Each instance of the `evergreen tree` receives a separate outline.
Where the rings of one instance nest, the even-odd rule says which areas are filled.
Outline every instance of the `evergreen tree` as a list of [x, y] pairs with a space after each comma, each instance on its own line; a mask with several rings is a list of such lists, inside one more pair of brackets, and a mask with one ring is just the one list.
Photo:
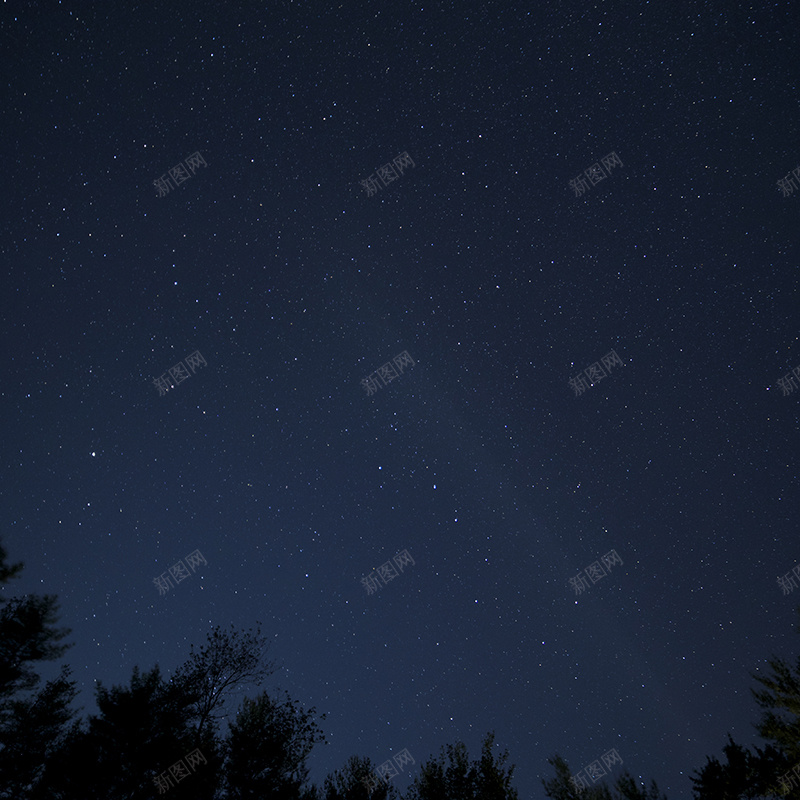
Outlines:
[[467, 749], [463, 741], [443, 748], [438, 758], [432, 758], [421, 766], [420, 774], [409, 788], [405, 800], [518, 800], [517, 791], [510, 785], [515, 767], [511, 765], [506, 769], [507, 752], [493, 755], [494, 733], [489, 733], [484, 740], [480, 759], [470, 763]]
[[374, 779], [375, 768], [369, 758], [361, 758], [353, 755], [346, 763], [342, 770], [337, 770], [326, 778], [323, 785], [322, 800], [394, 800], [398, 794], [392, 785], [379, 780], [371, 791], [370, 789], [370, 779]]
[[649, 788], [638, 784], [630, 773], [624, 771], [616, 781], [614, 787], [618, 795], [619, 800], [667, 800], [666, 795], [660, 792], [655, 781], [651, 781]]
[[266, 692], [261, 692], [253, 699], [245, 698], [235, 720], [231, 725], [225, 747], [226, 761], [224, 769], [226, 796], [230, 800], [300, 800], [311, 788], [307, 785], [308, 769], [306, 761], [314, 745], [324, 739], [314, 719], [315, 709], [304, 711], [299, 704], [288, 698], [280, 704], [269, 697]]
[[707, 763], [692, 778], [695, 800], [726, 800], [732, 798], [784, 797], [788, 800], [800, 800], [800, 781], [793, 779], [794, 786], [787, 791], [781, 784], [781, 776], [800, 765], [800, 657], [794, 668], [782, 659], [773, 657], [766, 661], [771, 673], [763, 677], [752, 672], [750, 676], [764, 688], [760, 690], [751, 689], [752, 695], [763, 712], [759, 723], [754, 726], [761, 737], [769, 743], [763, 751], [757, 746], [753, 752], [734, 742], [728, 733], [728, 743], [723, 749], [726, 759], [724, 765], [715, 758], [707, 757]]
[[516, 790], [511, 787], [511, 782], [515, 767], [511, 764], [507, 773], [504, 765], [508, 759], [508, 753], [506, 749], [496, 757], [493, 753], [495, 734], [491, 731], [482, 744], [481, 757], [477, 767], [476, 783], [477, 797], [483, 800], [515, 800], [518, 796]]
[[777, 788], [777, 779], [788, 767], [786, 760], [780, 752], [769, 744], [764, 751], [756, 747], [753, 753], [734, 742], [729, 732], [728, 743], [723, 747], [726, 763], [722, 764], [715, 758], [707, 758], [707, 764], [699, 773], [699, 778], [692, 777], [695, 797], [704, 799], [717, 798], [721, 800], [754, 800], [758, 798], [775, 796], [772, 790]]
[[794, 669], [782, 659], [772, 658], [767, 661], [773, 675], [764, 676], [750, 675], [765, 688], [761, 690], [751, 690], [756, 702], [763, 711], [760, 722], [755, 726], [758, 733], [765, 741], [773, 743], [783, 755], [787, 764], [793, 766], [800, 763], [800, 656]]
[[565, 759], [557, 754], [552, 758], [548, 759], [548, 763], [553, 766], [556, 774], [552, 780], [541, 779], [544, 787], [546, 796], [555, 800], [597, 800], [610, 800], [611, 796], [610, 792], [604, 784], [578, 789], [571, 781], [572, 774]]
[[168, 792], [173, 800], [211, 800], [214, 796], [221, 759], [217, 743], [210, 734], [198, 742], [193, 707], [198, 697], [162, 680], [158, 666], [143, 674], [135, 667], [129, 687], [114, 686], [110, 690], [99, 684], [96, 692], [99, 714], [89, 717], [88, 724], [74, 727], [64, 746], [51, 758], [34, 800], [56, 797], [66, 800], [85, 800], [112, 796], [121, 800], [152, 800], [160, 794], [154, 780], [188, 755], [198, 747], [207, 762], [186, 771], [186, 775], [169, 778], [174, 785]]
[[45, 764], [59, 748], [68, 734], [67, 725], [75, 713], [69, 708], [77, 693], [74, 682], [68, 680], [70, 670], [65, 665], [56, 679], [49, 682], [33, 697], [9, 701], [8, 707], [10, 712], [6, 717], [0, 733], [0, 798], [13, 798], [19, 800], [29, 797], [33, 787], [42, 774]]
[[[260, 633], [223, 632], [217, 627], [198, 651], [192, 646], [190, 656], [169, 681], [163, 680], [158, 666], [143, 674], [135, 667], [129, 686], [106, 688], [100, 683], [96, 691], [99, 714], [90, 717], [85, 724], [75, 724], [56, 752], [49, 759], [39, 790], [29, 800], [104, 800], [111, 795], [119, 800], [151, 800], [162, 794], [155, 781], [162, 775], [172, 800], [208, 800], [222, 796], [222, 783], [227, 778], [229, 797], [288, 798], [315, 800], [314, 791], [302, 788], [307, 776], [305, 761], [317, 731], [310, 719], [313, 711], [305, 715], [291, 701], [279, 706], [261, 696], [246, 703], [224, 742], [218, 736], [218, 722], [224, 715], [225, 701], [249, 682], [263, 680], [273, 667], [263, 659], [266, 644]], [[182, 762], [188, 769], [172, 773], [171, 767]], [[251, 783], [259, 793], [245, 793]], [[188, 753], [200, 753], [189, 763]], [[201, 755], [207, 763], [198, 763]], [[224, 765], [226, 753], [230, 762]]]
[[[67, 726], [74, 713], [70, 707], [76, 693], [74, 682], [69, 680], [69, 668], [62, 667], [59, 676], [38, 690], [40, 679], [34, 668], [38, 662], [57, 660], [71, 645], [57, 644], [70, 633], [69, 629], [54, 627], [58, 618], [57, 598], [53, 595], [28, 595], [8, 599], [0, 595], [0, 798], [26, 799], [42, 772], [46, 761], [62, 742], [67, 732]], [[23, 563], [9, 565], [7, 551], [0, 544], [0, 585], [20, 575]]]
[[58, 618], [58, 603], [55, 595], [27, 595], [17, 598], [6, 599], [0, 596], [0, 725], [4, 720], [4, 714], [8, 711], [7, 702], [14, 695], [34, 689], [40, 680], [33, 666], [36, 662], [57, 660], [71, 645], [61, 645], [57, 644], [71, 632], [68, 628], [56, 629], [54, 626]]
[[22, 562], [12, 565], [8, 564], [8, 553], [0, 542], [0, 585], [4, 585], [12, 578], [17, 577], [23, 568]]
[[569, 780], [572, 776], [567, 763], [561, 756], [557, 755], [548, 761], [555, 769], [556, 775], [553, 780], [542, 780], [546, 796], [555, 800], [622, 800], [667, 800], [666, 796], [660, 792], [654, 780], [649, 787], [639, 784], [627, 770], [617, 777], [610, 789], [604, 782], [589, 787], [578, 788]]

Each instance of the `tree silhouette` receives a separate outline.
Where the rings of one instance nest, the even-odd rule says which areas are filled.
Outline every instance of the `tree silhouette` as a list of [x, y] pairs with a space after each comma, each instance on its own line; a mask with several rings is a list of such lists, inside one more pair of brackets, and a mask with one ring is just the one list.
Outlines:
[[0, 586], [5, 584], [12, 578], [17, 577], [23, 568], [22, 562], [12, 565], [8, 564], [8, 553], [0, 542]]
[[542, 783], [544, 787], [546, 796], [555, 800], [576, 800], [580, 798], [584, 800], [610, 800], [611, 796], [609, 790], [605, 785], [593, 786], [579, 791], [570, 780], [572, 776], [567, 761], [557, 754], [552, 758], [548, 759], [548, 763], [554, 767], [556, 777], [550, 780], [542, 779]]
[[466, 746], [462, 741], [442, 748], [439, 758], [432, 758], [421, 766], [421, 772], [409, 788], [404, 800], [518, 800], [518, 793], [510, 785], [515, 765], [504, 766], [508, 756], [507, 751], [496, 755], [492, 751], [494, 744], [494, 733], [488, 733], [483, 743], [480, 759], [470, 763]]
[[[64, 747], [49, 761], [44, 774], [41, 797], [48, 797], [48, 792], [57, 791], [63, 798], [113, 797], [125, 800], [156, 798], [158, 794], [154, 779], [197, 747], [193, 707], [198, 698], [163, 680], [157, 666], [144, 674], [135, 667], [129, 687], [114, 686], [110, 690], [99, 684], [96, 691], [99, 714], [90, 717], [87, 725], [74, 728]], [[221, 760], [216, 754], [218, 747], [211, 736], [202, 741], [202, 753], [209, 762], [170, 789], [170, 796], [176, 800], [183, 798], [211, 800], [216, 786], [215, 772]]]
[[380, 781], [370, 790], [370, 777], [374, 778], [375, 769], [369, 758], [361, 758], [353, 755], [346, 763], [342, 770], [336, 770], [325, 779], [323, 787], [322, 800], [394, 800], [398, 794], [392, 785]]
[[75, 712], [69, 708], [77, 693], [74, 682], [68, 680], [70, 670], [65, 665], [56, 679], [48, 682], [34, 697], [12, 700], [6, 705], [9, 711], [0, 730], [0, 797], [18, 800], [29, 797], [32, 788], [40, 777], [46, 762], [57, 751], [67, 734], [67, 726]]
[[259, 687], [274, 671], [274, 664], [265, 657], [270, 646], [258, 627], [255, 632], [239, 632], [231, 625], [231, 633], [223, 632], [217, 625], [207, 637], [207, 644], [197, 651], [191, 644], [189, 659], [175, 673], [172, 682], [183, 687], [186, 692], [196, 696], [195, 709], [198, 718], [197, 733], [199, 739], [208, 724], [214, 727], [225, 714], [221, 713], [228, 698], [234, 694], [240, 694], [249, 685]]
[[788, 790], [781, 785], [780, 778], [788, 771], [800, 766], [800, 656], [794, 668], [782, 659], [773, 657], [766, 661], [771, 674], [764, 676], [751, 673], [751, 677], [764, 688], [760, 690], [751, 689], [752, 695], [763, 712], [760, 721], [754, 725], [757, 732], [768, 743], [764, 751], [757, 747], [753, 752], [734, 742], [728, 733], [728, 743], [723, 749], [726, 759], [724, 764], [715, 758], [707, 757], [707, 764], [691, 777], [695, 800], [726, 800], [732, 798], [784, 797], [788, 800], [800, 800], [800, 788], [794, 786]]
[[[54, 627], [58, 617], [57, 598], [53, 595], [26, 595], [8, 599], [0, 596], [0, 798], [26, 799], [42, 772], [44, 762], [57, 749], [67, 732], [67, 725], [74, 714], [70, 706], [76, 694], [75, 685], [69, 678], [70, 670], [63, 666], [58, 677], [37, 690], [40, 679], [34, 668], [38, 662], [57, 660], [71, 645], [57, 644], [70, 633], [70, 629]], [[20, 575], [24, 564], [9, 565], [6, 551], [0, 544], [0, 585]]]
[[570, 780], [571, 773], [567, 763], [561, 756], [557, 755], [547, 761], [555, 768], [556, 776], [553, 780], [542, 780], [546, 796], [555, 800], [618, 800], [666, 800], [666, 796], [659, 791], [656, 783], [652, 781], [649, 787], [639, 784], [627, 770], [617, 777], [610, 789], [604, 782], [578, 790]]
[[307, 784], [308, 770], [306, 760], [314, 745], [325, 740], [313, 718], [315, 709], [304, 711], [297, 703], [288, 698], [280, 704], [269, 697], [266, 692], [261, 692], [253, 699], [245, 698], [230, 731], [225, 747], [226, 759], [225, 770], [226, 797], [236, 800], [300, 800], [309, 788]]
[[781, 753], [770, 745], [764, 750], [757, 749], [752, 753], [734, 742], [729, 732], [728, 743], [722, 748], [727, 762], [723, 765], [714, 757], [707, 758], [707, 764], [699, 773], [699, 779], [691, 778], [695, 788], [695, 796], [699, 798], [719, 798], [719, 800], [749, 800], [766, 796], [775, 796], [770, 788], [777, 788], [776, 780], [789, 766]]

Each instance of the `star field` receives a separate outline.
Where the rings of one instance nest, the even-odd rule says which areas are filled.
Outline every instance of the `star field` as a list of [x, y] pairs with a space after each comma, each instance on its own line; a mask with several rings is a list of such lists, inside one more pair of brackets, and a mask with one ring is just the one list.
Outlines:
[[[655, 780], [670, 799], [690, 797], [689, 774], [722, 748], [727, 732], [747, 744], [755, 741], [751, 675], [772, 655], [793, 656], [796, 597], [784, 596], [775, 581], [797, 564], [798, 397], [782, 393], [777, 381], [800, 362], [797, 219], [800, 190], [783, 197], [776, 183], [800, 164], [797, 123], [797, 24], [790, 2], [732, 8], [723, 2], [506, 3], [214, 4], [201, 1], [145, 6], [4, 5], [0, 34], [6, 77], [1, 113], [5, 147], [0, 245], [6, 278], [2, 299], [2, 544], [25, 571], [2, 592], [58, 594], [84, 714], [94, 712], [94, 686], [128, 683], [134, 666], [174, 671], [214, 625], [263, 626], [279, 668], [274, 684], [322, 714], [327, 741], [311, 755], [312, 778], [319, 783], [354, 753], [380, 762], [407, 748], [418, 764], [394, 780], [404, 790], [421, 761], [460, 738], [474, 754], [488, 729], [508, 748], [521, 798], [542, 798], [548, 757], [560, 752], [575, 771], [614, 747], [634, 776]], [[568, 581], [613, 549], [623, 562], [577, 595]], [[568, 382], [613, 350], [622, 362], [578, 396]], [[360, 581], [404, 550], [415, 562], [370, 594]], [[367, 394], [360, 382], [404, 351], [414, 360], [395, 379]], [[196, 550], [207, 561], [162, 595], [153, 581]], [[360, 184], [404, 152], [415, 164], [371, 194]], [[622, 162], [578, 196], [569, 183], [611, 152]], [[206, 162], [160, 197], [155, 182], [196, 152]], [[155, 381], [195, 352], [205, 360], [161, 394]]]

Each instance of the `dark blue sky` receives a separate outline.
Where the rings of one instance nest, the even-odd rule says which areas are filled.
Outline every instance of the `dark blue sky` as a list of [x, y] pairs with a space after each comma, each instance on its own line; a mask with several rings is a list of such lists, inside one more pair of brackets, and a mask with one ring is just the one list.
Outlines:
[[[690, 797], [689, 774], [724, 745], [726, 732], [750, 745], [757, 714], [750, 675], [772, 654], [794, 657], [797, 595], [783, 596], [775, 580], [798, 564], [798, 391], [784, 397], [776, 381], [799, 364], [798, 191], [784, 198], [776, 182], [800, 164], [797, 15], [790, 1], [735, 8], [725, 2], [356, 3], [162, 3], [158, 4], [4, 4], [0, 24], [3, 73], [0, 247], [6, 285], [0, 294], [3, 544], [27, 569], [4, 593], [56, 593], [74, 646], [67, 654], [86, 712], [94, 710], [93, 683], [128, 683], [134, 665], [174, 670], [217, 623], [247, 628], [261, 622], [280, 667], [272, 685], [328, 715], [311, 763], [316, 781], [357, 752], [380, 763], [407, 748], [418, 762], [459, 738], [475, 753], [487, 729], [511, 752], [521, 798], [542, 798], [548, 757], [559, 751], [576, 772], [614, 747], [632, 774], [656, 780], [671, 800]], [[152, 580], [195, 549], [209, 562], [162, 597]], [[577, 598], [568, 580], [613, 549], [624, 563]], [[578, 397], [568, 381], [614, 349], [625, 364]], [[370, 596], [360, 579], [404, 549], [416, 563]], [[161, 398], [152, 381], [196, 350], [208, 363]], [[405, 350], [416, 363], [370, 397], [359, 381]], [[369, 197], [359, 183], [403, 152], [415, 161], [399, 179]], [[154, 181], [197, 151], [207, 162], [188, 180], [159, 198]], [[613, 151], [624, 164], [577, 198], [568, 183]]]

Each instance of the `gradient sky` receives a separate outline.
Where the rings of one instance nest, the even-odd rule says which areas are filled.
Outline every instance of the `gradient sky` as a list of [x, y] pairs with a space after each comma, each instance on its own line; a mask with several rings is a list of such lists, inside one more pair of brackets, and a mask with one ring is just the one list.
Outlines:
[[[784, 396], [777, 380], [799, 364], [798, 190], [785, 197], [776, 183], [799, 165], [797, 5], [784, 1], [732, 9], [730, 2], [556, 2], [222, 3], [176, 2], [154, 4], [4, 3], [0, 23], [3, 75], [0, 246], [5, 284], [0, 294], [3, 544], [26, 568], [3, 594], [56, 593], [74, 646], [67, 654], [85, 714], [94, 710], [94, 683], [128, 683], [134, 665], [172, 672], [215, 625], [262, 626], [280, 668], [270, 684], [328, 715], [310, 765], [316, 782], [356, 753], [381, 763], [407, 748], [418, 764], [394, 780], [404, 790], [421, 761], [461, 738], [474, 756], [489, 729], [511, 753], [521, 798], [542, 798], [548, 757], [560, 752], [575, 772], [614, 747], [634, 775], [656, 780], [671, 800], [690, 797], [689, 774], [722, 749], [727, 731], [744, 744], [755, 743], [751, 674], [772, 654], [794, 658], [796, 594], [784, 596], [775, 579], [798, 564], [798, 390]], [[198, 549], [208, 563], [161, 597], [152, 580]], [[568, 381], [613, 350], [624, 364], [577, 397]], [[152, 381], [197, 350], [208, 364], [161, 397]], [[360, 580], [404, 549], [416, 562], [370, 596]], [[624, 563], [577, 596], [568, 580], [613, 549]], [[198, 151], [208, 165], [161, 198], [152, 182]], [[359, 382], [405, 350], [416, 363], [371, 396]], [[370, 197], [360, 183], [403, 152], [415, 165]], [[578, 197], [569, 183], [613, 151], [623, 164]]]

